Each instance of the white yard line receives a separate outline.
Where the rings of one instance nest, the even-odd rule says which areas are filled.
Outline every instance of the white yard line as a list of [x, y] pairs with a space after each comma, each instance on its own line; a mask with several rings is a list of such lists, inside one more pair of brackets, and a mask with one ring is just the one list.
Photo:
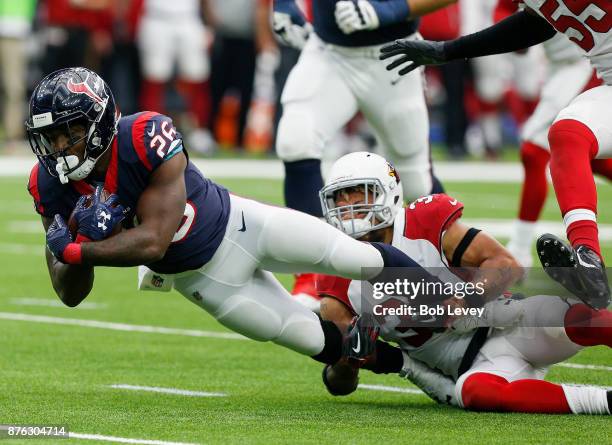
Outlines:
[[248, 340], [247, 338], [236, 333], [231, 333], [208, 331], [172, 328], [109, 322], [91, 320], [67, 318], [7, 312], [0, 312], [0, 319], [15, 321], [21, 321], [61, 325], [77, 326], [129, 332], [152, 333], [170, 335], [177, 335], [193, 337], [200, 337], [215, 338], [235, 340]]
[[[503, 238], [508, 238], [514, 230], [514, 221], [507, 219], [476, 219], [468, 218], [461, 220], [466, 224], [473, 226], [485, 231], [494, 237]], [[14, 220], [7, 223], [7, 231], [12, 233], [35, 234], [44, 234], [40, 221], [24, 220]], [[540, 220], [536, 228], [537, 233], [543, 233], [547, 232], [556, 234], [561, 236], [565, 236], [565, 229], [561, 220], [557, 221]], [[599, 232], [600, 240], [604, 242], [608, 241], [612, 241], [612, 225], [608, 224], [599, 224]], [[7, 249], [18, 249], [15, 244], [11, 244]], [[0, 244], [0, 250], [4, 244]]]
[[[35, 306], [52, 307], [56, 307], [67, 308], [64, 304], [56, 299], [38, 298], [13, 298], [9, 299], [9, 304], [24, 306]], [[108, 304], [100, 303], [95, 303], [86, 301], [79, 304], [78, 308], [81, 309], [91, 309], [89, 310], [106, 308]]]
[[[499, 182], [514, 183], [522, 181], [523, 173], [520, 163], [448, 162], [435, 162], [434, 167], [436, 175], [443, 181], [468, 182]], [[284, 168], [282, 163], [279, 159], [261, 160], [229, 159], [193, 159], [194, 162], [206, 176], [214, 178], [247, 178], [280, 179], [284, 178]], [[28, 156], [18, 157], [6, 157], [0, 157], [0, 176], [24, 176], [28, 175], [36, 161], [33, 157]], [[327, 171], [332, 163], [324, 161], [323, 170]]]
[[69, 439], [76, 439], [91, 440], [102, 441], [118, 443], [137, 444], [148, 445], [198, 445], [194, 443], [171, 442], [167, 441], [143, 439], [128, 438], [95, 434], [90, 434], [73, 432], [69, 432]]
[[606, 371], [612, 371], [612, 367], [608, 366], [598, 365], [585, 364], [567, 363], [563, 362], [565, 363], [559, 363], [553, 366], [577, 369], [599, 370]]
[[[58, 317], [6, 312], [0, 312], [0, 319], [6, 320], [74, 326], [86, 327], [119, 331], [162, 334], [169, 335], [179, 335], [193, 337], [203, 337], [236, 340], [249, 340], [248, 338], [236, 333], [230, 333], [173, 328], [149, 326], [145, 325], [134, 325], [122, 323], [106, 322], [101, 321]], [[600, 365], [569, 363], [560, 363], [553, 366], [569, 368], [608, 371], [612, 371], [612, 367], [608, 366]], [[385, 391], [380, 388], [397, 388], [374, 385], [360, 385], [360, 388]], [[388, 391], [395, 391], [391, 389]]]
[[415, 394], [424, 394], [420, 389], [414, 388], [399, 387], [380, 385], [363, 384], [359, 384], [358, 387], [360, 389], [377, 391], [388, 392], [404, 393]]
[[[6, 228], [8, 232], [15, 233], [38, 234], [44, 235], [44, 229], [40, 219], [38, 220], [12, 220], [7, 223]], [[31, 211], [34, 216], [33, 209], [31, 210]]]
[[135, 391], [139, 391], [178, 395], [193, 397], [225, 397], [228, 395], [224, 393], [214, 392], [208, 392], [184, 390], [175, 388], [152, 387], [148, 386], [141, 386], [125, 384], [114, 384], [109, 386], [109, 388]]
[[[461, 218], [463, 223], [480, 229], [495, 237], [504, 238], [508, 238], [514, 231], [514, 221], [510, 220], [492, 219], [481, 219]], [[536, 233], [551, 233], [565, 237], [565, 228], [561, 220], [557, 221], [548, 221], [542, 220], [537, 223]], [[608, 224], [599, 224], [599, 236], [601, 241], [612, 241], [612, 225]]]
[[0, 243], [0, 253], [17, 254], [25, 255], [42, 256], [44, 255], [44, 244], [36, 245], [13, 243]]

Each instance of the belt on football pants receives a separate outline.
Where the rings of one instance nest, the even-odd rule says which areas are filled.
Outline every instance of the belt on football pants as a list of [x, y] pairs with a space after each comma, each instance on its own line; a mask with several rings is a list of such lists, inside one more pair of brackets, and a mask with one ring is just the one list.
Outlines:
[[478, 327], [476, 331], [470, 342], [462, 359], [460, 365], [458, 369], [458, 377], [459, 377], [470, 369], [478, 353], [486, 341], [488, 337], [490, 327]]

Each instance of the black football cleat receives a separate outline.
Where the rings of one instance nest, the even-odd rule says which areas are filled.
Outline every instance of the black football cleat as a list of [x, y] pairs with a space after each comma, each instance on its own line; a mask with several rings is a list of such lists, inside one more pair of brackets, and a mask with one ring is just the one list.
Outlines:
[[605, 267], [599, 255], [590, 248], [584, 245], [578, 245], [575, 250], [577, 262], [577, 269], [579, 277], [582, 283], [586, 294], [590, 301], [584, 301], [590, 306], [595, 309], [605, 309], [610, 305], [611, 299], [610, 287], [606, 273]]
[[538, 256], [544, 269], [551, 278], [558, 282], [570, 292], [594, 309], [601, 309], [607, 307], [610, 303], [610, 290], [604, 266], [598, 255], [587, 246], [581, 245], [575, 250], [565, 242], [553, 234], [544, 234], [538, 238], [536, 245]]

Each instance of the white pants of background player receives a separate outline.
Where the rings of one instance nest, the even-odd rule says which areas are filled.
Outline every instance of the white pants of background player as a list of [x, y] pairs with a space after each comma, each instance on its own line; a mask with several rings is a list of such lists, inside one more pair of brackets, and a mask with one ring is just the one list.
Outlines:
[[396, 73], [387, 71], [384, 64], [378, 60], [380, 45], [354, 48], [326, 44], [313, 33], [302, 52], [299, 61], [290, 73], [282, 95], [283, 115], [279, 123], [277, 142], [277, 155], [284, 161], [296, 161], [304, 159], [320, 159], [325, 146], [357, 112], [361, 111], [373, 129], [386, 157], [392, 160], [402, 179], [405, 199], [412, 200], [430, 193], [432, 186], [431, 166], [429, 148], [429, 122], [423, 90], [423, 79], [420, 69], [400, 78]]
[[599, 150], [595, 158], [598, 159], [607, 159], [612, 157], [612, 85], [604, 85], [585, 91], [573, 99], [570, 104], [561, 111], [556, 118], [555, 122], [566, 119], [575, 120], [583, 124], [590, 129], [597, 140]]
[[143, 72], [146, 79], [158, 82], [168, 82], [174, 73], [174, 66], [178, 62], [178, 72], [181, 79], [196, 82], [205, 81], [209, 76], [210, 66], [206, 46], [205, 27], [198, 16], [182, 15], [176, 17], [151, 15], [143, 17], [139, 26], [137, 38]]
[[548, 139], [548, 132], [557, 115], [566, 107], [582, 92], [592, 77], [593, 70], [589, 60], [582, 58], [574, 62], [562, 64], [553, 62], [549, 66], [549, 76], [542, 90], [540, 100], [532, 116], [525, 122], [521, 136], [522, 140], [531, 142], [545, 149], [550, 150]]
[[173, 275], [175, 289], [191, 301], [204, 309], [225, 326], [252, 339], [260, 341], [270, 341], [310, 356], [318, 354], [324, 347], [324, 336], [318, 316], [292, 298], [271, 272], [291, 273], [302, 272], [326, 273], [356, 279], [360, 277], [362, 267], [380, 268], [383, 264], [380, 253], [371, 245], [354, 240], [342, 232], [312, 216], [285, 208], [276, 207], [232, 195], [230, 215], [224, 239], [211, 260], [198, 270]]

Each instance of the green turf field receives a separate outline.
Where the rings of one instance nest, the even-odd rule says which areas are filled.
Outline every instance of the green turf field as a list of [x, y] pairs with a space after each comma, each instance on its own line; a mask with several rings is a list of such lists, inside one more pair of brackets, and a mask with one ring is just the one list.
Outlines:
[[[136, 325], [203, 331], [228, 332], [208, 315], [176, 293], [144, 293], [136, 291], [136, 269], [98, 269], [95, 288], [84, 306], [74, 309], [46, 306], [56, 299], [49, 282], [43, 255], [44, 235], [25, 188], [25, 179], [0, 178], [0, 253], [2, 257], [0, 277], [0, 357], [0, 424], [65, 424], [76, 433], [173, 442], [206, 443], [387, 443], [391, 444], [508, 443], [612, 443], [612, 417], [487, 414], [470, 413], [435, 404], [422, 394], [385, 392], [361, 389], [349, 397], [335, 398], [327, 394], [320, 380], [321, 365], [275, 345], [233, 338], [193, 337], [180, 330], [171, 335], [68, 325], [58, 318], [100, 321]], [[513, 218], [519, 185], [507, 184], [446, 184], [449, 192], [466, 203], [466, 218]], [[553, 367], [548, 377], [551, 381], [593, 384], [612, 387], [612, 350], [595, 347], [576, 356], [571, 362], [600, 366], [593, 369]], [[270, 180], [235, 180], [221, 181], [236, 193], [275, 203], [281, 203], [281, 183]], [[221, 393], [226, 397], [192, 397], [110, 388], [117, 384], [136, 385]], [[362, 373], [362, 384], [415, 388], [398, 377]], [[602, 222], [612, 224], [612, 213], [602, 205], [612, 199], [612, 191], [601, 188]], [[550, 199], [543, 217], [558, 221], [557, 205]], [[48, 440], [22, 440], [23, 444], [54, 443]], [[76, 439], [65, 443], [109, 443]], [[28, 320], [6, 320], [12, 313]], [[612, 245], [606, 244], [606, 255], [612, 255]], [[285, 284], [290, 285], [289, 277], [282, 277]], [[51, 317], [33, 319], [32, 315]]]

